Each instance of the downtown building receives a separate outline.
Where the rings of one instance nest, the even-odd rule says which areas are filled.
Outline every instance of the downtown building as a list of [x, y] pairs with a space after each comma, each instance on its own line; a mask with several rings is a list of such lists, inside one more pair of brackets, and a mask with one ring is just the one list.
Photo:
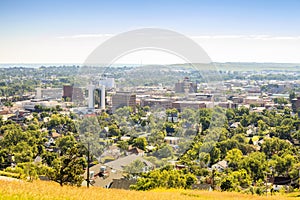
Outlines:
[[136, 106], [136, 95], [131, 93], [132, 92], [117, 92], [116, 94], [112, 95], [112, 113], [114, 113], [118, 108], [122, 108], [123, 107], [128, 106], [132, 108], [133, 112], [135, 112]]

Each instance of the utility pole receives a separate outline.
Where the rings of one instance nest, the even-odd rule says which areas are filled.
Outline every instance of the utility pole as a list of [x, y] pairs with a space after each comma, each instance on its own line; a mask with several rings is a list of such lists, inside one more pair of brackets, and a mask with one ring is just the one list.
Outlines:
[[300, 166], [298, 169], [298, 185], [300, 191]]
[[266, 196], [268, 196], [268, 173], [266, 172], [265, 186], [266, 188]]
[[87, 167], [87, 180], [86, 178], [87, 184], [87, 188], [89, 188], [90, 182], [90, 171], [89, 167], [90, 159], [90, 144], [88, 141], [88, 145], [87, 158], [88, 158], [87, 161], [88, 162]]
[[267, 184], [267, 174], [266, 177], [265, 183], [266, 191], [266, 196], [268, 196], [267, 191], [268, 193]]

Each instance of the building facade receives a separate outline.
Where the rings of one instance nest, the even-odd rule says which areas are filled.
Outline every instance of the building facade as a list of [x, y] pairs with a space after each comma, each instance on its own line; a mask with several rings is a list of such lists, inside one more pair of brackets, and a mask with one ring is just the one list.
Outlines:
[[112, 95], [112, 111], [113, 113], [119, 108], [127, 106], [131, 107], [133, 111], [135, 111], [136, 105], [136, 95], [129, 92], [117, 92], [116, 94]]

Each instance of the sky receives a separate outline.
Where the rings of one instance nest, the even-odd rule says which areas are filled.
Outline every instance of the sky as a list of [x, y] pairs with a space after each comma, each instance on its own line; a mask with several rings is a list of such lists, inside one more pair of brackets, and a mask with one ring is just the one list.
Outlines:
[[[83, 63], [90, 53], [104, 41], [121, 33], [140, 28], [156, 28], [169, 29], [183, 34], [197, 42], [207, 53], [214, 62], [273, 62], [300, 63], [300, 1], [294, 0], [253, 0], [249, 1], [239, 0], [191, 0], [171, 1], [167, 0], [153, 1], [130, 0], [126, 1], [103, 1], [81, 0], [66, 1], [50, 0], [40, 1], [28, 0], [24, 1], [8, 0], [0, 0], [0, 63]], [[125, 56], [116, 61], [120, 63], [148, 63], [165, 64], [183, 62], [179, 57], [159, 51], [139, 51]]]

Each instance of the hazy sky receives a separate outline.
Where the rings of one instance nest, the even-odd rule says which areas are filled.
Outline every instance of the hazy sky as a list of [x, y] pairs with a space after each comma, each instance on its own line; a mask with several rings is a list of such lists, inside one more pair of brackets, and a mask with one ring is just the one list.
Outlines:
[[[184, 34], [192, 38], [204, 48], [213, 61], [220, 62], [232, 61], [239, 62], [243, 61], [258, 62], [300, 62], [300, 1], [284, 0], [256, 0], [240, 1], [228, 0], [218, 1], [210, 0], [204, 1], [200, 0], [180, 1], [92, 1], [87, 0], [77, 1], [60, 1], [56, 0], [46, 1], [38, 1], [28, 0], [24, 1], [0, 0], [0, 63], [82, 63], [92, 50], [108, 38], [123, 32], [139, 28], [149, 27], [170, 29]], [[159, 52], [143, 51], [126, 56], [117, 62], [165, 63], [180, 62], [176, 57]]]

